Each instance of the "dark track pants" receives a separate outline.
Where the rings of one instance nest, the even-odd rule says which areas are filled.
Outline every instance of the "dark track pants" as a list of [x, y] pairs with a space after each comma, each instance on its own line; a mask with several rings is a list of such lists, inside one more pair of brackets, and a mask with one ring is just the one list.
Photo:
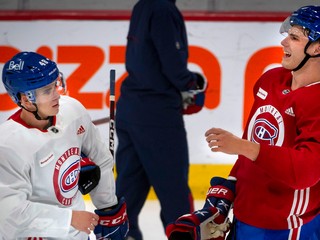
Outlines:
[[117, 173], [116, 188], [118, 197], [124, 196], [127, 204], [127, 210], [130, 227], [129, 236], [133, 237], [137, 240], [142, 240], [142, 234], [139, 228], [138, 221], [138, 216], [145, 202], [151, 186], [153, 187], [160, 202], [161, 208], [160, 216], [164, 227], [169, 223], [176, 220], [179, 216], [193, 211], [193, 201], [188, 184], [188, 174], [189, 168], [188, 149], [185, 129], [181, 126], [172, 128], [166, 127], [156, 127], [132, 125], [121, 121], [117, 121], [116, 126], [116, 131], [118, 139], [118, 145], [116, 153], [116, 169]]

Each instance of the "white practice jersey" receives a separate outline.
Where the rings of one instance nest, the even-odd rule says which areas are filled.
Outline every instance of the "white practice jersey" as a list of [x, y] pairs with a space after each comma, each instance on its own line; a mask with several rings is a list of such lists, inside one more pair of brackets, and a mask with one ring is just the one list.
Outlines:
[[115, 187], [113, 170], [114, 162], [106, 141], [101, 138], [98, 130], [92, 123], [90, 117], [84, 107], [76, 100], [67, 96], [61, 96], [59, 113], [54, 117], [53, 126], [44, 131], [29, 126], [20, 119], [20, 110], [0, 126], [0, 233], [1, 239], [11, 240], [18, 239], [28, 239], [28, 237], [43, 237], [42, 239], [70, 239], [88, 240], [88, 234], [75, 230], [71, 225], [72, 209], [85, 210], [85, 205], [82, 194], [78, 190], [78, 183], [80, 167], [80, 152], [84, 153], [101, 168], [101, 178], [98, 186], [91, 191], [90, 195], [94, 205], [98, 208], [105, 208], [116, 204]]

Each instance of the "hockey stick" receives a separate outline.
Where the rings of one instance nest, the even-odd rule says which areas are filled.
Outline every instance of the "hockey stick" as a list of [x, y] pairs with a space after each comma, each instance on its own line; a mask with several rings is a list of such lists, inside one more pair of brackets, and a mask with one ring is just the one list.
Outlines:
[[114, 143], [115, 125], [115, 113], [114, 115], [115, 109], [115, 70], [113, 69], [111, 70], [110, 71], [110, 95], [109, 99], [110, 105], [110, 112], [109, 130], [109, 148], [112, 155], [113, 157], [114, 155]]
[[106, 118], [97, 119], [92, 121], [94, 125], [98, 125], [102, 124], [109, 123], [110, 119], [110, 117], [106, 117]]

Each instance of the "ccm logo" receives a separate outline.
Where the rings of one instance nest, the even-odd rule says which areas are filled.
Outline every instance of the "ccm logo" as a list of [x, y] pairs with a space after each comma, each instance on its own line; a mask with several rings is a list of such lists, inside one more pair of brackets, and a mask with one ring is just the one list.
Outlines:
[[125, 210], [122, 215], [115, 218], [113, 216], [112, 220], [111, 218], [107, 218], [101, 217], [100, 218], [99, 224], [105, 226], [115, 226], [119, 225], [124, 222], [127, 218], [127, 214]]
[[216, 187], [212, 187], [210, 188], [209, 189], [207, 195], [222, 195], [226, 196], [228, 192], [228, 189], [224, 188]]

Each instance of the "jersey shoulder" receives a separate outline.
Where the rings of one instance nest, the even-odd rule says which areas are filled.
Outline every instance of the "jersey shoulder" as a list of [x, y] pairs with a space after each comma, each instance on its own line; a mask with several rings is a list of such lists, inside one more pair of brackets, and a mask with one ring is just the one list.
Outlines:
[[292, 80], [292, 75], [291, 70], [286, 69], [282, 67], [276, 67], [278, 68], [274, 68], [267, 71], [261, 76], [262, 79], [266, 79], [269, 81], [276, 81], [278, 82]]
[[262, 74], [255, 84], [254, 89], [255, 92], [262, 86], [266, 87], [283, 85], [289, 87], [291, 86], [292, 78], [292, 76], [291, 71], [286, 69], [282, 67], [278, 67], [269, 70]]
[[60, 101], [60, 108], [59, 113], [65, 116], [65, 115], [69, 117], [78, 117], [87, 114], [87, 111], [83, 105], [77, 99], [67, 96], [61, 96]]

